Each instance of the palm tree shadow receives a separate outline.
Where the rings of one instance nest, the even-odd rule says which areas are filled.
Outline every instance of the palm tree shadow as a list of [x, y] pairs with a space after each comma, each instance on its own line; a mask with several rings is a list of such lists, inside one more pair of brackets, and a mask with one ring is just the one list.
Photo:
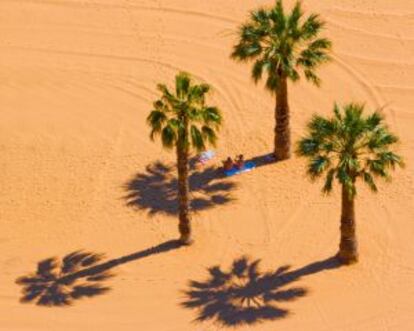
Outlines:
[[171, 250], [178, 249], [182, 245], [176, 240], [171, 240], [142, 251], [104, 262], [102, 262], [103, 255], [88, 252], [78, 251], [68, 254], [61, 260], [54, 258], [50, 258], [43, 260], [38, 263], [36, 272], [16, 279], [16, 283], [22, 286], [22, 296], [20, 300], [23, 303], [29, 303], [33, 302], [40, 306], [69, 306], [79, 299], [101, 295], [105, 293], [111, 289], [102, 283], [115, 275], [111, 271], [114, 267], [153, 255], [167, 252]]
[[[139, 173], [124, 186], [127, 194], [124, 198], [126, 201], [127, 206], [138, 208], [140, 210], [146, 210], [151, 216], [160, 213], [173, 216], [178, 214], [178, 199], [177, 195], [178, 183], [175, 173], [175, 169], [158, 161], [149, 165], [144, 173]], [[233, 200], [229, 193], [236, 185], [235, 183], [224, 179], [224, 174], [218, 169], [213, 166], [209, 166], [199, 170], [191, 166], [191, 172], [189, 178], [189, 182], [191, 198], [190, 206], [192, 211], [200, 211], [229, 203]]]
[[189, 281], [189, 289], [184, 292], [186, 299], [181, 303], [181, 307], [197, 310], [197, 316], [196, 321], [200, 322], [209, 320], [213, 320], [224, 326], [250, 325], [268, 320], [275, 320], [287, 317], [290, 311], [279, 306], [280, 303], [293, 301], [308, 294], [308, 289], [301, 287], [285, 287], [306, 276], [326, 270], [338, 268], [340, 264], [335, 257], [313, 263], [292, 271], [290, 266], [282, 266], [273, 272], [261, 273], [258, 268], [260, 260], [251, 261], [245, 257], [241, 257], [233, 262], [231, 269], [227, 272], [222, 270], [218, 265], [208, 269], [209, 277], [205, 282]]

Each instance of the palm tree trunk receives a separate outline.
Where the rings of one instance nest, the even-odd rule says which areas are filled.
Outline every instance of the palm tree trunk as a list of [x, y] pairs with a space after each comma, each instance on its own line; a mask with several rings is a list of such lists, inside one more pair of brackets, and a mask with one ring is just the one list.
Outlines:
[[358, 254], [356, 232], [355, 216], [354, 201], [354, 197], [351, 197], [348, 192], [344, 185], [342, 185], [342, 201], [341, 224], [340, 229], [341, 233], [341, 237], [338, 255], [337, 255], [340, 261], [345, 264], [350, 264], [358, 262]]
[[275, 118], [276, 122], [275, 131], [275, 139], [274, 144], [275, 152], [275, 156], [277, 160], [282, 160], [289, 159], [291, 155], [290, 148], [291, 143], [290, 132], [290, 126], [289, 122], [290, 116], [288, 101], [287, 78], [282, 74], [280, 79], [280, 83], [276, 91], [276, 97]]
[[188, 166], [188, 147], [185, 142], [186, 141], [181, 141], [177, 146], [177, 155], [178, 177], [178, 189], [179, 211], [179, 223], [180, 241], [182, 244], [189, 245], [191, 242], [191, 222], [189, 210], [189, 189]]

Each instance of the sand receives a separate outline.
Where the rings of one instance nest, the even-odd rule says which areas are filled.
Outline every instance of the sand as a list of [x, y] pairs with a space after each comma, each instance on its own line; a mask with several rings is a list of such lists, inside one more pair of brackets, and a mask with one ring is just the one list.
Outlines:
[[[78, 330], [212, 331], [225, 329], [246, 330], [286, 330], [401, 331], [414, 329], [414, 231], [413, 214], [414, 172], [414, 2], [409, 0], [305, 0], [305, 10], [319, 12], [328, 22], [326, 34], [334, 41], [334, 61], [321, 69], [322, 89], [303, 82], [290, 87], [293, 139], [298, 140], [311, 113], [329, 114], [334, 102], [363, 101], [372, 109], [386, 105], [385, 112], [391, 127], [403, 141], [397, 150], [406, 158], [407, 168], [396, 172], [392, 184], [381, 184], [378, 195], [359, 185], [357, 216], [361, 261], [357, 266], [337, 268], [328, 259], [336, 253], [339, 237], [340, 196], [337, 189], [329, 198], [320, 193], [322, 183], [313, 184], [304, 177], [304, 162], [295, 157], [286, 162], [261, 167], [252, 172], [228, 179], [214, 178], [214, 168], [225, 156], [243, 153], [248, 158], [266, 154], [272, 150], [273, 98], [260, 86], [254, 86], [249, 75], [250, 66], [231, 62], [229, 56], [238, 24], [245, 20], [248, 10], [273, 1], [252, 0], [0, 0], [0, 8], [0, 280], [0, 331]], [[145, 119], [157, 94], [155, 84], [171, 81], [178, 70], [185, 70], [210, 83], [214, 89], [209, 101], [222, 109], [225, 120], [217, 150], [218, 158], [192, 176], [197, 213], [193, 216], [195, 245], [178, 249], [168, 241], [177, 238], [177, 222], [174, 212], [174, 155], [149, 140]], [[15, 279], [35, 273], [38, 262], [55, 256], [58, 260], [78, 250], [103, 255], [91, 270], [63, 286], [67, 305], [46, 307], [20, 301], [23, 287]], [[261, 260], [255, 273], [222, 277], [223, 282], [205, 284], [210, 272], [220, 275], [217, 269], [229, 273], [233, 262], [244, 257], [248, 264]], [[229, 302], [227, 290], [236, 284], [257, 301]], [[74, 287], [89, 282], [90, 297], [81, 297]], [[239, 307], [239, 313], [228, 314], [231, 304]], [[111, 278], [99, 277], [111, 272]]]

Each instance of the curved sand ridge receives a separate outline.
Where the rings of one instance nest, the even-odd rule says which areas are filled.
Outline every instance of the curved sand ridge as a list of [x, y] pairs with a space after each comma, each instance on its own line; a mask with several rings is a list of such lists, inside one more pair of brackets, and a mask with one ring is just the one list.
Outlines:
[[[0, 149], [2, 153], [0, 173], [0, 246], [3, 252], [0, 261], [0, 330], [217, 330], [232, 326], [239, 330], [411, 330], [414, 325], [411, 303], [414, 294], [413, 185], [414, 64], [414, 4], [407, 0], [343, 1], [338, 5], [328, 1], [304, 0], [305, 10], [319, 12], [327, 21], [327, 35], [335, 42], [334, 62], [321, 69], [322, 89], [317, 89], [304, 82], [290, 87], [293, 138], [297, 140], [312, 112], [330, 113], [333, 102], [365, 101], [370, 108], [383, 107], [392, 128], [401, 138], [400, 152], [406, 157], [407, 169], [396, 173], [392, 185], [383, 185], [376, 196], [361, 186], [357, 204], [361, 264], [348, 268], [336, 268], [329, 259], [337, 250], [340, 204], [338, 191], [330, 197], [320, 195], [320, 185], [306, 181], [302, 161], [295, 158], [287, 162], [263, 167], [231, 179], [216, 178], [213, 166], [229, 154], [244, 153], [247, 158], [263, 155], [271, 150], [274, 100], [266, 91], [250, 82], [250, 66], [233, 63], [229, 58], [237, 25], [245, 19], [248, 10], [269, 1], [237, 0], [218, 1], [158, 0], [1, 0], [0, 5]], [[192, 175], [195, 245], [178, 250], [169, 240], [177, 236], [174, 208], [174, 156], [149, 141], [145, 119], [156, 96], [157, 82], [171, 82], [177, 70], [185, 70], [214, 86], [211, 102], [222, 109], [225, 121], [217, 151], [219, 159]], [[63, 288], [71, 307], [42, 307], [32, 303], [20, 304], [22, 284], [15, 284], [16, 279], [36, 271], [37, 263], [48, 257], [66, 258], [84, 269]], [[220, 288], [209, 285], [212, 292], [189, 285], [191, 279], [204, 284], [214, 265], [224, 272], [258, 302], [235, 302], [242, 312], [232, 319], [227, 316], [226, 283]], [[260, 259], [256, 279], [231, 274], [230, 266], [242, 256], [248, 256], [247, 265], [256, 270], [253, 261]], [[67, 255], [78, 250], [106, 255], [95, 261]], [[193, 321], [204, 312], [208, 318], [202, 323]], [[88, 287], [90, 299], [84, 290], [74, 289], [80, 284]], [[289, 264], [272, 277], [265, 275]], [[196, 295], [208, 296], [194, 302]], [[51, 285], [50, 280], [41, 284], [46, 288]]]

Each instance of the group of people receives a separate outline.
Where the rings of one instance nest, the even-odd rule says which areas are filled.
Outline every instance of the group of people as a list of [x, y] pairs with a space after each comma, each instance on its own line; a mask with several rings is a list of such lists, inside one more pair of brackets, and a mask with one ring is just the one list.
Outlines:
[[241, 169], [244, 167], [245, 163], [244, 156], [241, 154], [240, 154], [234, 160], [230, 157], [229, 157], [224, 161], [223, 162], [223, 167], [225, 171], [231, 170], [234, 168]]

